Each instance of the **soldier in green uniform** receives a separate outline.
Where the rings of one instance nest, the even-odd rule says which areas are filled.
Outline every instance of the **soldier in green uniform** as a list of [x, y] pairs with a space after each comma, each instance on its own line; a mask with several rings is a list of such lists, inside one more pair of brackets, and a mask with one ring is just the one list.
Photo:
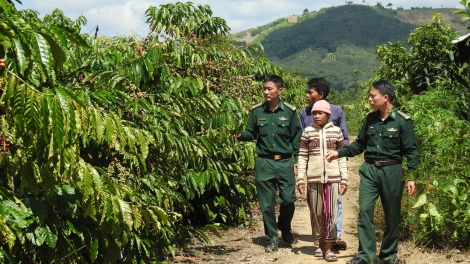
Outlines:
[[[296, 183], [294, 171], [296, 169], [300, 144], [300, 139], [302, 131], [295, 107], [283, 101], [280, 97], [283, 85], [282, 77], [271, 75], [264, 80], [263, 92], [266, 102], [253, 105], [246, 128], [241, 134], [233, 136], [238, 140], [243, 141], [257, 140], [256, 149], [258, 156], [255, 167], [255, 181], [262, 214], [267, 245], [264, 251], [269, 252], [276, 251], [279, 238], [277, 229], [281, 230], [281, 237], [287, 244], [293, 244], [293, 238], [291, 232], [291, 221], [293, 217], [295, 208], [294, 203], [296, 199], [295, 191]], [[279, 189], [279, 199], [280, 209], [279, 216], [276, 223], [275, 206], [276, 184]]]
[[[338, 150], [327, 153], [323, 158], [329, 161], [341, 157], [352, 157], [365, 151], [364, 155], [365, 161], [361, 166], [359, 170], [360, 179], [358, 228], [359, 246], [356, 258], [349, 261], [350, 264], [358, 264], [373, 263], [376, 257], [376, 237], [374, 227], [374, 209], [376, 201], [380, 197], [385, 216], [385, 229], [380, 250], [379, 257], [387, 264], [395, 264], [399, 262], [397, 257], [401, 200], [404, 184], [403, 179], [404, 171], [402, 165], [402, 159], [406, 156], [407, 166], [411, 173], [418, 168], [418, 154], [412, 121], [409, 116], [398, 110], [392, 105], [395, 95], [393, 85], [387, 81], [381, 80], [373, 83], [370, 90], [369, 103], [375, 111], [368, 114], [355, 142]], [[416, 191], [414, 180], [409, 180], [406, 185], [409, 195], [413, 195]]]

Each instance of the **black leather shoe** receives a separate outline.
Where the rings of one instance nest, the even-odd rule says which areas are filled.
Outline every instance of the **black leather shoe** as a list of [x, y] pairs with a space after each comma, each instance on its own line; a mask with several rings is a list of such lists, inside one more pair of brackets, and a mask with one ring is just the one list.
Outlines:
[[268, 243], [265, 248], [265, 252], [269, 253], [275, 251], [279, 250], [278, 249], [277, 245], [276, 244], [271, 242], [272, 243]]
[[294, 240], [291, 232], [289, 231], [291, 230], [286, 230], [288, 231], [281, 231], [281, 237], [283, 240], [285, 242], [290, 245], [293, 244]]
[[358, 258], [350, 260], [346, 263], [349, 264], [367, 264], [367, 262], [362, 259]]
[[398, 260], [400, 259], [390, 259], [388, 260], [383, 260], [385, 264], [397, 264], [402, 263]]

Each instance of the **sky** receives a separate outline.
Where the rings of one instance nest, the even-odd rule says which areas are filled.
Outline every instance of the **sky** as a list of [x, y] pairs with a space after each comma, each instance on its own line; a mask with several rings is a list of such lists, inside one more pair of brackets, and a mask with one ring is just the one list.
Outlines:
[[[81, 15], [86, 17], [88, 24], [82, 28], [82, 33], [94, 33], [94, 28], [99, 25], [99, 34], [108, 36], [137, 34], [143, 38], [148, 32], [148, 26], [145, 22], [145, 12], [150, 5], [158, 7], [162, 4], [175, 3], [179, 1], [162, 0], [55, 0], [21, 0], [22, 5], [15, 3], [18, 10], [31, 9], [37, 10], [42, 17], [58, 7], [67, 16], [74, 20]], [[209, 5], [214, 16], [223, 18], [231, 29], [231, 34], [266, 24], [282, 17], [300, 14], [306, 9], [313, 12], [322, 8], [346, 4], [341, 0], [318, 0], [314, 1], [300, 0], [255, 0], [251, 1], [239, 0], [192, 0], [193, 5]], [[463, 8], [459, 0], [392, 0], [382, 1], [360, 0], [352, 0], [354, 4], [376, 5], [378, 1], [384, 6], [392, 3], [392, 9], [399, 7], [406, 9], [413, 7], [454, 8]]]

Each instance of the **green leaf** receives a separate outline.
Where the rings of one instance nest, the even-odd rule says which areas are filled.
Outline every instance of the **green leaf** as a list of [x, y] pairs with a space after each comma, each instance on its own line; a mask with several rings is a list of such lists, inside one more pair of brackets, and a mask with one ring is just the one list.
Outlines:
[[127, 225], [131, 230], [133, 226], [132, 210], [128, 203], [120, 199], [118, 199], [119, 202], [121, 215], [122, 219]]
[[136, 134], [139, 141], [139, 145], [141, 152], [142, 158], [145, 159], [148, 155], [149, 147], [148, 149], [148, 144], [149, 142], [145, 135], [142, 131], [135, 131], [137, 132]]
[[83, 187], [82, 185], [83, 191], [83, 199], [85, 202], [93, 191], [94, 191], [93, 186], [93, 174], [90, 170], [90, 168], [86, 165], [82, 167], [83, 173]]
[[94, 112], [94, 121], [96, 137], [98, 141], [101, 141], [103, 138], [104, 133], [105, 129], [105, 126], [103, 118], [100, 112], [96, 110]]
[[107, 174], [103, 174], [102, 176], [106, 183], [108, 190], [112, 193], [110, 194], [117, 195], [117, 192], [113, 182], [112, 181]]
[[34, 32], [32, 35], [33, 43], [36, 50], [36, 52], [35, 56], [39, 56], [40, 61], [42, 62], [45, 67], [45, 70], [49, 73], [50, 73], [54, 70], [52, 69], [53, 63], [53, 59], [50, 47], [47, 41], [41, 34]]
[[17, 61], [19, 65], [19, 70], [22, 75], [28, 66], [29, 62], [26, 57], [25, 52], [23, 48], [23, 46], [20, 40], [18, 39], [13, 39], [16, 53]]
[[99, 241], [96, 237], [92, 242], [90, 246], [90, 256], [92, 261], [95, 261], [97, 259], [99, 246]]
[[109, 244], [104, 250], [103, 262], [101, 263], [118, 263], [118, 259], [121, 252], [119, 248], [119, 247], [114, 240], [110, 240], [109, 243]]
[[140, 208], [137, 207], [132, 205], [132, 215], [135, 229], [139, 229], [142, 225], [142, 216], [140, 212]]
[[106, 139], [111, 149], [117, 142], [117, 129], [115, 124], [112, 115], [108, 115], [105, 117], [106, 121], [106, 134], [107, 138]]
[[62, 88], [56, 88], [55, 91], [56, 91], [56, 95], [64, 113], [68, 113], [69, 111], [69, 107], [68, 96], [64, 91]]
[[40, 100], [39, 102], [40, 98], [36, 93], [31, 93], [31, 92], [27, 94], [24, 116], [23, 116], [25, 123], [26, 127], [25, 128], [28, 132], [34, 135], [34, 137], [39, 134], [40, 130], [41, 123], [40, 114]]
[[61, 47], [51, 36], [44, 34], [43, 36], [47, 41], [49, 45], [55, 63], [59, 69], [63, 70], [63, 64], [65, 63], [66, 59], [65, 53], [63, 49]]
[[442, 217], [437, 210], [436, 206], [433, 203], [429, 203], [429, 209], [428, 207], [429, 213], [430, 215], [437, 218], [441, 218]]
[[417, 202], [414, 204], [412, 208], [418, 208], [422, 206], [427, 202], [427, 198], [426, 194], [421, 194], [418, 198]]
[[12, 231], [6, 224], [1, 214], [0, 215], [0, 238], [1, 236], [3, 241], [4, 240], [10, 249], [12, 249], [15, 243], [16, 237], [14, 233]]
[[38, 216], [39, 224], [39, 225], [43, 225], [43, 224], [47, 217], [47, 212], [44, 206], [44, 205], [43, 201], [40, 200], [35, 197], [27, 197], [26, 199], [25, 197], [24, 203], [33, 213], [37, 218]]
[[65, 136], [66, 138], [65, 129], [65, 125], [64, 114], [63, 109], [58, 98], [56, 100], [56, 97], [53, 101], [52, 119], [53, 123], [53, 132], [55, 147], [62, 149], [64, 144]]

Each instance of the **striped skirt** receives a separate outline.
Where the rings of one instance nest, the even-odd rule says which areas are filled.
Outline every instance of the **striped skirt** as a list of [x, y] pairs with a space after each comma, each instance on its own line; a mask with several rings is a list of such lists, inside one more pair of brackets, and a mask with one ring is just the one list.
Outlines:
[[340, 183], [307, 183], [307, 201], [310, 211], [310, 217], [313, 239], [318, 239], [321, 237], [325, 237], [325, 242], [335, 242], [337, 237], [337, 227], [338, 209], [339, 189]]

